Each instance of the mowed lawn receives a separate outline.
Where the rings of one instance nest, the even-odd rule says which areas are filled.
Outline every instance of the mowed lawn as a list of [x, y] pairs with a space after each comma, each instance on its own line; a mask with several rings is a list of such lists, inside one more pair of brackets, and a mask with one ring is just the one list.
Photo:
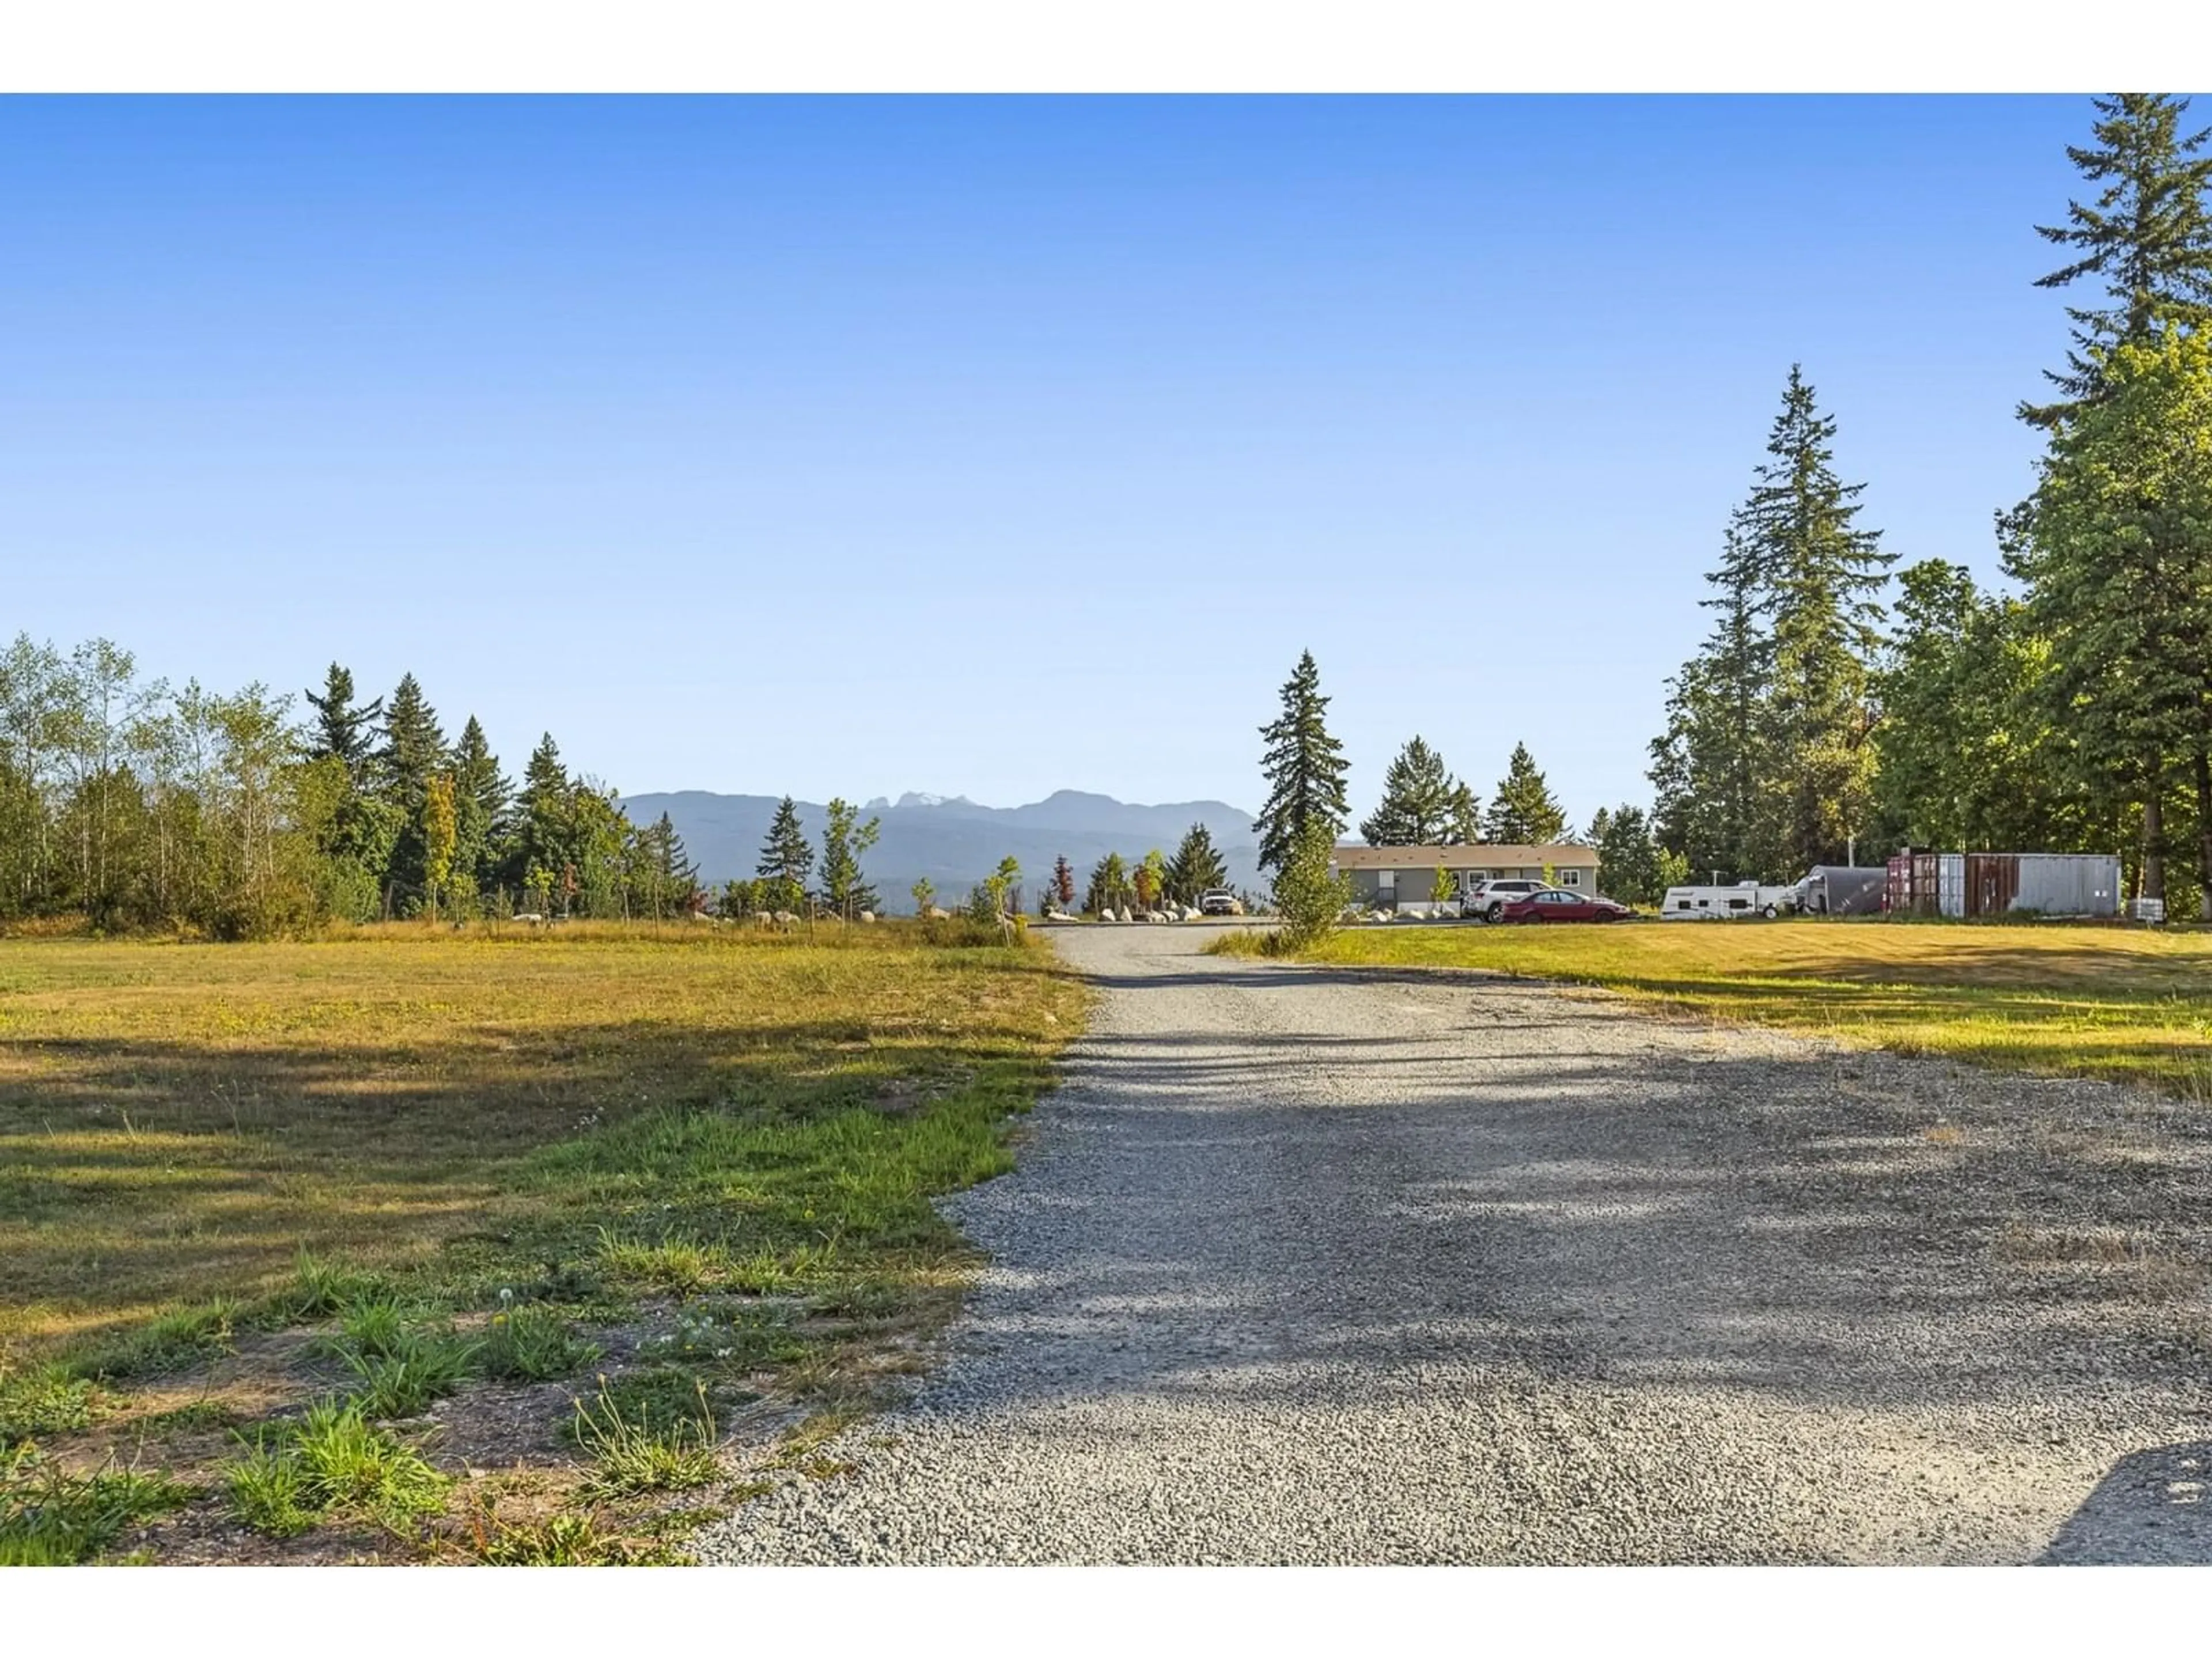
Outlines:
[[1307, 955], [1325, 962], [1476, 969], [1598, 986], [1656, 1005], [1701, 1016], [1783, 1026], [1909, 1053], [1925, 1053], [2046, 1074], [2079, 1074], [2135, 1082], [2195, 1098], [2212, 1100], [2212, 933], [2165, 933], [2112, 926], [1936, 924], [1813, 921], [1346, 929]]
[[292, 1278], [299, 1257], [490, 1284], [605, 1255], [610, 1237], [704, 1238], [727, 1260], [798, 1258], [851, 1275], [884, 1273], [955, 1247], [927, 1197], [1005, 1168], [1004, 1117], [1046, 1086], [1051, 1055], [1079, 1026], [1084, 993], [1043, 948], [934, 945], [896, 924], [783, 939], [700, 927], [455, 933], [394, 928], [321, 943], [210, 945], [79, 940], [0, 940], [0, 1364], [86, 1349], [171, 1306], [264, 1293]]

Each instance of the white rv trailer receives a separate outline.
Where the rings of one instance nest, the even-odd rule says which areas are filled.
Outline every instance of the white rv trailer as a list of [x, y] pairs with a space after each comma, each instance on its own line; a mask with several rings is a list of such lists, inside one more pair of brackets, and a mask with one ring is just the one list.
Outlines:
[[1797, 894], [1793, 887], [1747, 881], [1733, 885], [1682, 885], [1668, 888], [1662, 902], [1661, 920], [1722, 920], [1756, 915], [1773, 917], [1795, 906]]

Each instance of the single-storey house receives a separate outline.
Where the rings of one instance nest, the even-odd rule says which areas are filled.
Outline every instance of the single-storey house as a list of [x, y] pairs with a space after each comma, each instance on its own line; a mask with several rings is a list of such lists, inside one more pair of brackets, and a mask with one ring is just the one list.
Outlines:
[[1388, 846], [1340, 845], [1333, 850], [1334, 868], [1351, 878], [1354, 902], [1370, 908], [1425, 908], [1433, 902], [1436, 872], [1440, 867], [1448, 872], [1460, 893], [1480, 879], [1515, 878], [1548, 879], [1561, 887], [1585, 892], [1597, 891], [1598, 854], [1593, 847], [1569, 844], [1524, 845], [1473, 843], [1442, 846]]

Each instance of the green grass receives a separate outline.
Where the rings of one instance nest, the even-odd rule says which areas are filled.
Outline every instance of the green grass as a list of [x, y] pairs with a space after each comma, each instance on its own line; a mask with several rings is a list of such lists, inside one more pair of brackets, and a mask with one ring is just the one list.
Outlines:
[[1037, 1093], [1085, 1005], [1080, 985], [1040, 946], [944, 945], [890, 925], [822, 932], [817, 940], [698, 929], [486, 937], [394, 928], [321, 944], [214, 946], [33, 939], [0, 940], [0, 1358], [70, 1353], [84, 1375], [150, 1376], [223, 1352], [242, 1324], [320, 1318], [381, 1288], [458, 1310], [495, 1307], [502, 1288], [523, 1301], [824, 1286], [878, 1249], [944, 1255], [954, 1242], [927, 1216], [928, 1194], [1004, 1167], [1000, 1125]]
[[56, 1366], [46, 1365], [22, 1373], [0, 1367], [0, 1454], [4, 1454], [17, 1443], [84, 1428], [89, 1424], [94, 1397], [93, 1384]]
[[0, 1566], [72, 1565], [97, 1559], [125, 1530], [185, 1502], [191, 1491], [165, 1476], [108, 1465], [88, 1474], [73, 1474], [23, 1448], [0, 1457]]
[[477, 1523], [474, 1534], [475, 1558], [484, 1565], [504, 1566], [574, 1566], [677, 1565], [685, 1559], [665, 1543], [638, 1540], [605, 1531], [592, 1516], [584, 1514], [565, 1514], [523, 1524], [510, 1524], [487, 1518]]
[[370, 1424], [359, 1401], [331, 1399], [317, 1403], [298, 1424], [260, 1431], [224, 1473], [234, 1515], [245, 1523], [271, 1536], [283, 1537], [302, 1533], [330, 1514], [374, 1521], [396, 1531], [443, 1509], [449, 1482], [395, 1436]]
[[[2090, 925], [1985, 926], [1806, 921], [1343, 930], [1302, 955], [1306, 961], [1367, 966], [1468, 969], [1601, 987], [1667, 1011], [1820, 1033], [1850, 1042], [2043, 1074], [2091, 1076], [2142, 1085], [2189, 1098], [2212, 1099], [2212, 936]], [[1208, 948], [1224, 954], [1257, 953], [1257, 935], [1226, 934]]]

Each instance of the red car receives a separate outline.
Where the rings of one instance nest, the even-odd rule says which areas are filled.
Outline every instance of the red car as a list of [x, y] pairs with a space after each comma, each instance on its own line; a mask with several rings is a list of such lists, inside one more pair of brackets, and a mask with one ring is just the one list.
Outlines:
[[1502, 922], [1612, 921], [1629, 917], [1632, 913], [1627, 906], [1595, 894], [1587, 896], [1566, 890], [1551, 889], [1531, 894], [1505, 905], [1496, 919]]

